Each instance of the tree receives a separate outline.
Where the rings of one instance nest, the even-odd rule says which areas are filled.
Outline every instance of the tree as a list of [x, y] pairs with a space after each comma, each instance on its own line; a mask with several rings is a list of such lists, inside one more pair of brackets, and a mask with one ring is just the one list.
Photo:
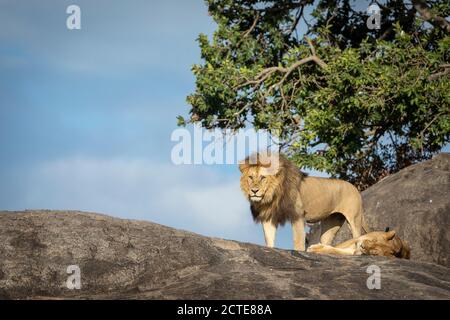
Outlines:
[[429, 158], [450, 140], [450, 65], [449, 61], [450, 25], [446, 18], [450, 12], [449, 0], [424, 1], [416, 0], [409, 4], [399, 0], [389, 0], [377, 3], [381, 9], [381, 29], [369, 30], [366, 24], [368, 17], [365, 11], [370, 2], [365, 5], [347, 0], [289, 0], [267, 1], [245, 0], [207, 0], [208, 9], [218, 27], [210, 41], [203, 33], [198, 37], [203, 63], [193, 66], [192, 70], [196, 77], [196, 90], [186, 98], [191, 107], [189, 120], [179, 117], [179, 124], [198, 123], [207, 128], [227, 128], [238, 129], [250, 125], [258, 129], [266, 129], [279, 136], [281, 150], [300, 166], [325, 171], [336, 177], [348, 180], [363, 189], [373, 184], [383, 177], [413, 163]]

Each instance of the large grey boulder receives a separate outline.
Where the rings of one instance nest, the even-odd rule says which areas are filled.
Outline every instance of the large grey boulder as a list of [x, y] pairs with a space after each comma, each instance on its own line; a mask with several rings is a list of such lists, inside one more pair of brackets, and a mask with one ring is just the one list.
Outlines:
[[[415, 260], [432, 262], [450, 267], [450, 153], [442, 153], [437, 155], [432, 159], [406, 168], [385, 178], [362, 193], [366, 220], [371, 230], [383, 230], [387, 227], [397, 232], [399, 236], [407, 241], [411, 247], [411, 259]], [[335, 243], [351, 238], [351, 234], [346, 224], [337, 235]]]
[[[0, 299], [82, 298], [107, 299], [339, 299], [450, 299], [450, 268], [428, 263], [368, 256], [340, 257], [320, 255], [267, 248], [255, 245], [206, 237], [148, 222], [117, 219], [99, 214], [63, 211], [28, 211], [24, 212], [0, 212]], [[80, 268], [81, 289], [69, 289], [66, 283], [69, 276], [66, 269], [73, 264]], [[372, 265], [379, 266], [381, 274], [381, 289], [369, 289], [366, 284], [370, 275], [366, 269]]]

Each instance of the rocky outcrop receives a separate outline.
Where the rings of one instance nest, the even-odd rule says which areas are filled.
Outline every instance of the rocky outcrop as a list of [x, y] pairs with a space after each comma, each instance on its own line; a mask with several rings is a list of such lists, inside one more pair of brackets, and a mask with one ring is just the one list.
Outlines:
[[[432, 262], [450, 267], [450, 153], [442, 153], [437, 155], [432, 159], [406, 168], [385, 178], [362, 193], [366, 220], [371, 230], [383, 230], [387, 227], [396, 231], [399, 236], [411, 245], [411, 260]], [[351, 238], [351, 234], [346, 224], [335, 238], [335, 243]]]
[[[117, 219], [99, 214], [61, 211], [29, 211], [25, 212], [0, 212], [0, 298], [19, 299], [65, 298], [124, 299], [349, 299], [450, 299], [450, 268], [428, 263], [368, 256], [338, 257], [267, 248], [255, 245], [206, 237], [148, 222]], [[79, 267], [81, 284], [81, 289], [68, 289], [67, 284], [67, 268], [72, 265]], [[367, 268], [372, 265], [379, 266], [381, 275], [381, 289], [369, 289]]]

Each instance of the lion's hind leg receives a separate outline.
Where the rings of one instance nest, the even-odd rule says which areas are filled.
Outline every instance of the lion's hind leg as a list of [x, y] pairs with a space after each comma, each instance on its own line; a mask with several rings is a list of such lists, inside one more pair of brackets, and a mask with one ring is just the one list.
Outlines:
[[353, 238], [357, 238], [361, 236], [362, 232], [362, 214], [361, 212], [357, 212], [353, 214], [350, 214], [347, 219], [347, 216], [346, 218], [350, 227], [352, 235]]
[[345, 221], [345, 217], [341, 214], [339, 213], [335, 213], [321, 221], [321, 229], [322, 231], [320, 240], [321, 244], [327, 245], [331, 245], [333, 241], [335, 236]]
[[353, 239], [360, 237], [362, 235], [363, 227], [363, 210], [361, 197], [358, 192], [357, 197], [351, 198], [347, 201], [345, 206], [342, 209], [342, 213], [347, 221], [349, 225], [352, 235]]

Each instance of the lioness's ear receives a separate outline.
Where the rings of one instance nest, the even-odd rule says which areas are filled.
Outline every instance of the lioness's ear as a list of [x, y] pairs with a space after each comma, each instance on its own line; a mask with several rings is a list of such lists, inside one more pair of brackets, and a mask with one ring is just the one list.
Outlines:
[[394, 230], [391, 231], [387, 232], [386, 232], [384, 236], [386, 240], [391, 240], [395, 237], [395, 233], [396, 234]]

